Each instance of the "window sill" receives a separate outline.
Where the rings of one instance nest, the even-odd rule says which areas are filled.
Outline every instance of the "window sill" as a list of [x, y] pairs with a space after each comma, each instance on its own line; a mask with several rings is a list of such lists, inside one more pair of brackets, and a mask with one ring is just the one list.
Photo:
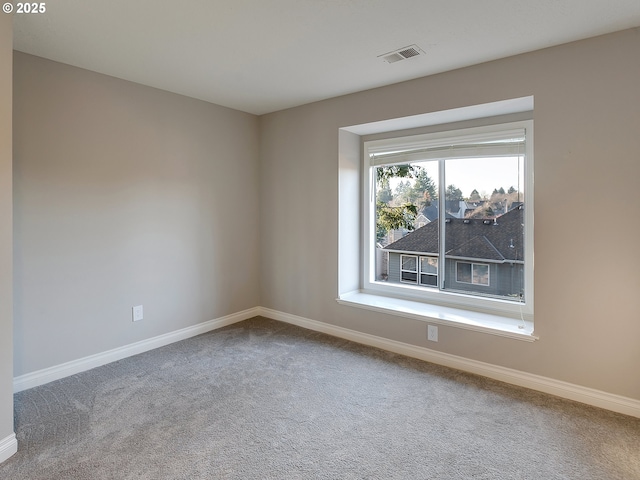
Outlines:
[[536, 341], [538, 337], [534, 335], [532, 322], [517, 320], [512, 318], [460, 309], [429, 304], [408, 300], [359, 292], [351, 292], [340, 296], [337, 300], [339, 304], [351, 306], [432, 323], [475, 331], [530, 342]]

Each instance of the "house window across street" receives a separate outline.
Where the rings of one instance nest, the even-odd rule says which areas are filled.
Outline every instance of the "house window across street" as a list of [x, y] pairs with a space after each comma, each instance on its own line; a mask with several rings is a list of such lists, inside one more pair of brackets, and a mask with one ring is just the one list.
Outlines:
[[[438, 259], [434, 257], [429, 257], [413, 255], [400, 255], [400, 281], [403, 282], [428, 286], [437, 286], [437, 281], [438, 269], [437, 265]], [[420, 271], [418, 275], [418, 263], [420, 267]]]
[[401, 255], [401, 281], [413, 283], [417, 283], [417, 264], [418, 256]]
[[458, 261], [456, 264], [456, 281], [459, 283], [466, 283], [489, 286], [489, 276], [490, 272], [488, 264], [482, 264], [463, 262]]
[[437, 257], [426, 257], [422, 256], [424, 257], [420, 257], [420, 284], [423, 285], [433, 286], [437, 286], [438, 265], [438, 261]]

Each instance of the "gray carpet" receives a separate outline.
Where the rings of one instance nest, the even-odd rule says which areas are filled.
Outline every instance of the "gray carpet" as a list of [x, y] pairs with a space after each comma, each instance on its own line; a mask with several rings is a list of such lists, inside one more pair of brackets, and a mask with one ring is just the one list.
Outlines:
[[256, 318], [16, 394], [16, 427], [20, 451], [0, 467], [0, 478], [16, 480], [95, 479], [559, 479], [640, 479], [640, 420], [375, 349], [270, 320]]

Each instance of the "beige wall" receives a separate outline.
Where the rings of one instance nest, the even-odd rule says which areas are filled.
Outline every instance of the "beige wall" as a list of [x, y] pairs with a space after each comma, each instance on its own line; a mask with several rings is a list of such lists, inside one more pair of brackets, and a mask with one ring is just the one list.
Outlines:
[[[640, 291], [640, 255], [636, 252], [640, 230], [638, 219], [638, 184], [640, 177], [640, 61], [640, 29], [634, 29], [425, 78], [282, 111], [261, 117], [261, 256], [261, 305], [269, 308], [465, 357], [633, 398], [640, 399], [640, 347], [640, 316], [637, 298]], [[535, 96], [535, 329], [541, 340], [528, 343], [441, 325], [439, 344], [427, 343], [425, 323], [339, 305], [335, 301], [338, 291], [338, 128], [346, 126], [527, 96]]]
[[[25, 374], [258, 306], [258, 122], [255, 116], [16, 52], [14, 62], [14, 178], [15, 248], [14, 296], [15, 302], [15, 376]], [[131, 307], [142, 303], [145, 320], [132, 323]]]
[[0, 442], [13, 434], [13, 358], [12, 335], [13, 324], [12, 315], [12, 154], [12, 16], [3, 14], [0, 17]]
[[[640, 94], [639, 31], [635, 29], [279, 112], [261, 118], [15, 52], [14, 91], [14, 353], [16, 377], [258, 305], [453, 354], [639, 399], [640, 325], [636, 296], [640, 288], [640, 257], [634, 250], [639, 236], [637, 182], [640, 177]], [[357, 206], [338, 217], [338, 128], [351, 125], [502, 100], [535, 95], [536, 211], [536, 331], [541, 340], [531, 344], [441, 325], [439, 344], [427, 343], [425, 323], [338, 305], [338, 226], [359, 210]], [[10, 277], [3, 268], [0, 294], [10, 299], [0, 314], [1, 339], [11, 338]], [[0, 123], [11, 115], [10, 80], [0, 84]], [[10, 141], [0, 143], [0, 179], [11, 178]], [[0, 192], [0, 220], [10, 231], [11, 199], [4, 187]], [[10, 398], [1, 369], [0, 439]], [[131, 306], [145, 306], [145, 320], [131, 323]], [[11, 262], [6, 234], [0, 244], [0, 259]], [[353, 284], [353, 276], [343, 275], [342, 284]], [[9, 53], [0, 53], [0, 62], [7, 63]], [[3, 27], [2, 48], [9, 44]], [[343, 141], [358, 143], [349, 134]]]

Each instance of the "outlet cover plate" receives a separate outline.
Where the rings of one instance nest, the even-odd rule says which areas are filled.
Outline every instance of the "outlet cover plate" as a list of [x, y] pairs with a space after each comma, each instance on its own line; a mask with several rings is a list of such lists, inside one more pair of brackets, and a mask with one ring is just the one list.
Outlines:
[[139, 321], [143, 319], [143, 307], [144, 306], [140, 305], [138, 306], [134, 306], [132, 309], [132, 318], [134, 322]]
[[433, 325], [428, 325], [427, 328], [427, 338], [429, 341], [438, 342], [438, 327]]

